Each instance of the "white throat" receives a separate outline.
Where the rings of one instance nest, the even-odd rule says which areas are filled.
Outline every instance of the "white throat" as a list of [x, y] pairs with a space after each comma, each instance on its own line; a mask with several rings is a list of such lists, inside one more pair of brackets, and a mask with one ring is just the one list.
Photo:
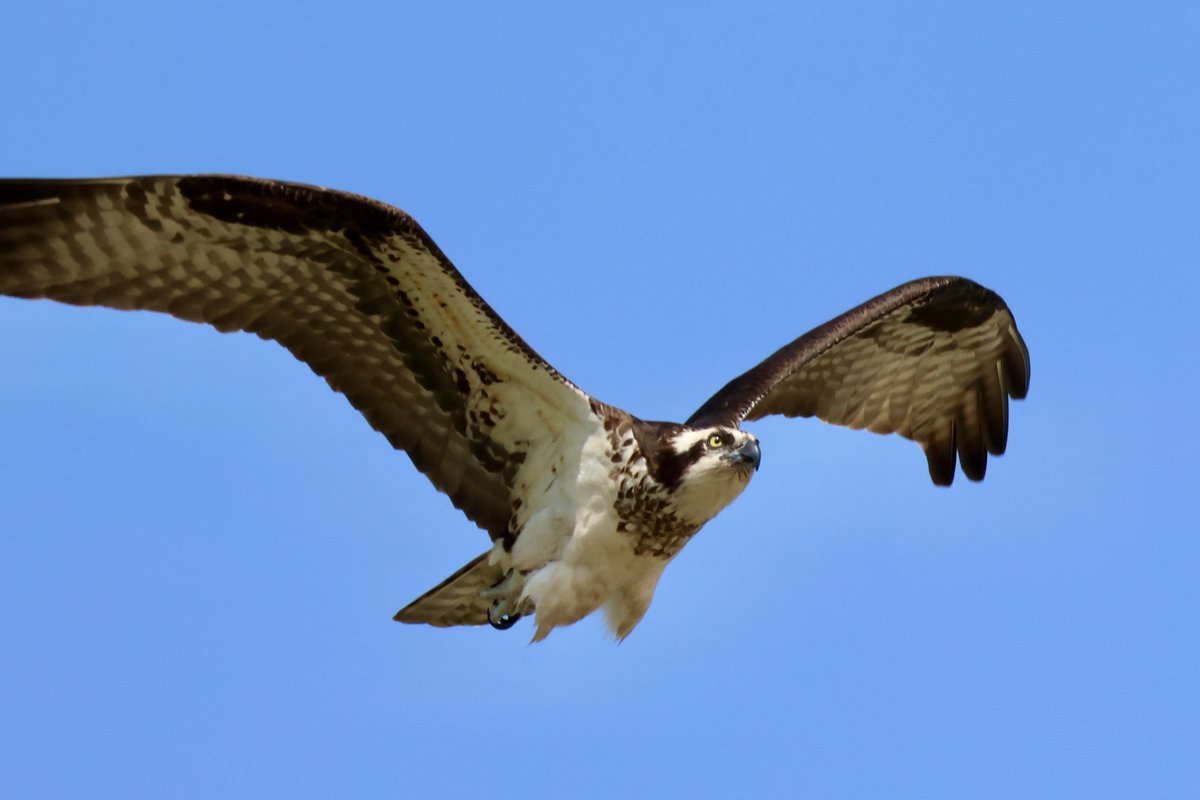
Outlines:
[[742, 493], [747, 486], [753, 474], [752, 470], [723, 467], [697, 470], [693, 467], [683, 477], [674, 494], [675, 507], [679, 516], [697, 525], [702, 525], [715, 516]]

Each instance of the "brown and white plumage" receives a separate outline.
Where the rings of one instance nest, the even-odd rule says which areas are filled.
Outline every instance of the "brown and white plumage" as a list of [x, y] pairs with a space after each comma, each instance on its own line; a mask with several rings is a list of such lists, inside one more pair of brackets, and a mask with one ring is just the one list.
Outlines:
[[216, 175], [77, 181], [8, 181], [0, 185], [0, 293], [20, 297], [44, 297], [72, 304], [161, 311], [226, 331], [244, 330], [281, 343], [340, 392], [470, 518], [496, 538], [505, 532], [510, 513], [511, 472], [531, 431], [515, 430], [506, 438], [479, 432], [502, 414], [486, 386], [498, 379], [523, 385], [522, 403], [538, 405], [550, 426], [570, 408], [587, 408], [581, 393], [540, 358], [477, 295], [414, 220], [402, 212], [364, 197], [292, 184]]
[[493, 623], [504, 628], [524, 612], [537, 611], [537, 638], [604, 605], [616, 636], [624, 637], [645, 613], [662, 568], [700, 527], [743, 490], [758, 462], [758, 442], [739, 425], [766, 415], [816, 416], [836, 424], [904, 435], [923, 445], [935, 484], [951, 483], [957, 458], [969, 478], [982, 479], [987, 455], [1005, 451], [1008, 399], [1026, 395], [1029, 358], [1011, 315], [999, 296], [963, 278], [930, 278], [903, 285], [804, 335], [727, 385], [683, 424], [646, 422], [588, 396], [537, 355], [474, 291], [419, 226], [402, 211], [360, 196], [302, 185], [227, 176], [166, 176], [87, 180], [0, 180], [0, 294], [162, 312], [227, 331], [242, 330], [278, 341], [328, 381], [494, 541], [494, 547], [396, 615], [398, 620], [443, 625]]

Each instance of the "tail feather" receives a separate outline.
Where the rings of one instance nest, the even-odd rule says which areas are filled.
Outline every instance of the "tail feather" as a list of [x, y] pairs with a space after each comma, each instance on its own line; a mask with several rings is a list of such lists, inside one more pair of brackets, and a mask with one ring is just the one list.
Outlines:
[[482, 625], [488, 622], [489, 602], [480, 597], [480, 593], [498, 582], [504, 574], [500, 568], [488, 563], [489, 550], [475, 558], [439, 584], [425, 593], [396, 614], [394, 620], [405, 623], [422, 623], [440, 627], [464, 625]]

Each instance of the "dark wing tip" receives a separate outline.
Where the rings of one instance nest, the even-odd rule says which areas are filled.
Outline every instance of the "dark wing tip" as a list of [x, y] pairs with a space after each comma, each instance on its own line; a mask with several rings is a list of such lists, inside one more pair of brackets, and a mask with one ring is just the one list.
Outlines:
[[1008, 430], [1008, 401], [1025, 399], [1029, 388], [1030, 364], [1028, 349], [1004, 300], [996, 293], [968, 279], [958, 279], [934, 290], [928, 301], [914, 308], [909, 320], [936, 330], [949, 333], [989, 324], [998, 325], [1004, 338], [993, 366], [987, 369], [967, 392], [951, 424], [948, 437], [942, 436], [923, 443], [932, 481], [939, 486], [951, 486], [957, 462], [966, 477], [973, 481], [982, 481], [986, 474], [988, 454], [1002, 455], [1006, 449]]
[[1009, 332], [1011, 341], [1003, 352], [1002, 361], [1008, 384], [1008, 395], [1017, 400], [1025, 399], [1029, 388], [1031, 373], [1030, 359], [1028, 349], [1016, 326], [1014, 321], [1011, 325]]
[[924, 450], [927, 460], [930, 478], [935, 485], [947, 487], [952, 485], [956, 471], [956, 463], [955, 454], [952, 442], [948, 447], [943, 443], [932, 443], [925, 446]]

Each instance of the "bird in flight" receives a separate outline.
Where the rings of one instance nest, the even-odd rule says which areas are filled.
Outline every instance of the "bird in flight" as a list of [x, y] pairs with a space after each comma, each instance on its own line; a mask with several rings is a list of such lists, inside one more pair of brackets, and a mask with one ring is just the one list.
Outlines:
[[216, 174], [71, 180], [0, 179], [0, 295], [162, 312], [224, 331], [247, 331], [277, 341], [329, 383], [492, 539], [490, 548], [396, 614], [398, 622], [509, 628], [523, 615], [535, 614], [534, 641], [603, 607], [611, 633], [623, 640], [644, 616], [664, 568], [697, 531], [743, 491], [760, 464], [760, 441], [740, 424], [774, 414], [819, 418], [833, 424], [904, 436], [922, 446], [933, 483], [949, 486], [959, 465], [970, 480], [983, 479], [988, 456], [1005, 452], [1009, 401], [1027, 395], [1029, 355], [1008, 307], [997, 294], [963, 277], [929, 277], [903, 284], [798, 337], [719, 389], [682, 423], [643, 420], [587, 394], [545, 361], [481, 298], [416, 222], [401, 210], [358, 195], [293, 183]]

